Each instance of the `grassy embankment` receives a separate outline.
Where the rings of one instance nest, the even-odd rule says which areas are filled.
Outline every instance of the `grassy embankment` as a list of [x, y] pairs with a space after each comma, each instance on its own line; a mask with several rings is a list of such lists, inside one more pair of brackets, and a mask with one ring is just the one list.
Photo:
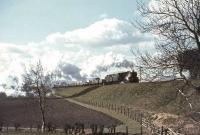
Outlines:
[[[199, 122], [200, 118], [199, 113], [191, 113], [189, 105], [185, 97], [177, 91], [182, 88], [184, 83], [181, 81], [169, 81], [167, 82], [158, 82], [144, 83], [120, 84], [108, 85], [96, 87], [93, 86], [81, 87], [61, 88], [56, 91], [56, 94], [74, 100], [81, 102], [86, 102], [90, 101], [97, 102], [101, 102], [111, 104], [115, 104], [119, 106], [124, 105], [122, 106], [127, 106], [135, 110], [142, 110], [151, 114], [151, 118], [150, 118], [154, 125], [158, 126], [158, 127], [162, 126], [170, 128], [177, 132], [181, 130], [183, 132], [193, 132], [194, 130], [198, 130], [194, 132], [199, 132], [198, 126], [194, 119]], [[189, 87], [185, 87], [183, 91], [186, 95], [190, 95], [188, 99], [191, 104], [192, 104], [193, 110], [192, 112], [200, 112], [200, 92], [196, 91]], [[126, 125], [133, 127], [139, 131], [139, 124], [128, 124], [125, 122]], [[106, 113], [117, 118], [120, 116], [115, 117], [113, 112]], [[200, 84], [200, 80], [192, 82], [195, 84]], [[189, 128], [189, 130], [187, 131], [184, 130]], [[120, 120], [124, 122], [121, 118]], [[100, 107], [100, 111], [102, 110]]]
[[[189, 110], [189, 106], [184, 97], [179, 93], [178, 92], [177, 88], [180, 88], [183, 84], [182, 82], [178, 81], [172, 81], [170, 82], [142, 83], [124, 84], [120, 84], [108, 85], [97, 87], [92, 86], [82, 87], [75, 87], [58, 89], [56, 92], [57, 95], [61, 95], [62, 96], [67, 97], [80, 101], [89, 101], [106, 102], [114, 104], [125, 105], [127, 105], [134, 108], [157, 112], [163, 112], [180, 115], [185, 113]], [[200, 111], [200, 94], [196, 93], [192, 95], [189, 99], [193, 106], [195, 110]], [[186, 87], [185, 92], [189, 94], [192, 90], [188, 87]], [[196, 84], [199, 81], [195, 81]]]

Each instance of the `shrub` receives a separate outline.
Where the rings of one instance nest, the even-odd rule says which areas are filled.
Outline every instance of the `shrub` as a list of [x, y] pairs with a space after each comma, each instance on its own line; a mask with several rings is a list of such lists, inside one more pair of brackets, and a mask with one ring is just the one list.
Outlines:
[[72, 127], [68, 124], [65, 124], [64, 126], [64, 130], [66, 134], [69, 134], [69, 132], [71, 128]]
[[14, 125], [15, 129], [15, 131], [18, 131], [21, 125], [19, 123], [15, 123]]
[[47, 127], [47, 131], [50, 132], [56, 132], [56, 125], [51, 122], [48, 122]]
[[3, 129], [3, 122], [0, 122], [0, 133]]
[[7, 96], [5, 92], [0, 92], [0, 99], [5, 99]]

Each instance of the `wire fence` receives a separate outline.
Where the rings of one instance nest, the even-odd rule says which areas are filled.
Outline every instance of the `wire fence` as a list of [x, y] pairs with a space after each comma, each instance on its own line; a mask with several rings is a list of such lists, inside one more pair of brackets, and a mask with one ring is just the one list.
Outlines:
[[[95, 101], [89, 100], [91, 101], [84, 101], [84, 103], [97, 107], [102, 108], [108, 109], [109, 110], [127, 117], [141, 124], [141, 133], [139, 134], [143, 135], [143, 128], [149, 132], [150, 134], [157, 135], [199, 135], [200, 133], [200, 127], [191, 128], [187, 128], [182, 131], [183, 134], [174, 132], [172, 129], [163, 126], [159, 127], [153, 123], [152, 118], [152, 114], [149, 113], [145, 111], [137, 109], [135, 109], [126, 105], [113, 104], [111, 103], [105, 102]], [[52, 97], [47, 99], [66, 99], [63, 97], [64, 98], [59, 97]], [[131, 128], [129, 127], [125, 127], [126, 134], [128, 134], [128, 128]], [[6, 131], [8, 128], [9, 127], [4, 127], [4, 131]], [[1, 132], [0, 132], [0, 135], [3, 133]], [[13, 99], [15, 98], [10, 98]], [[32, 98], [35, 99], [37, 98]], [[82, 100], [81, 102], [83, 102]]]
[[113, 111], [117, 113], [121, 114], [131, 119], [140, 123], [141, 127], [141, 135], [143, 135], [143, 128], [144, 128], [149, 131], [150, 134], [157, 135], [182, 135], [184, 134], [176, 133], [171, 129], [163, 126], [161, 127], [156, 126], [151, 119], [151, 114], [148, 113], [144, 111], [140, 110], [134, 109], [125, 105], [111, 104], [112, 103], [102, 102], [93, 101], [89, 100], [91, 101], [85, 101], [84, 103], [97, 107], [108, 109], [108, 110]]

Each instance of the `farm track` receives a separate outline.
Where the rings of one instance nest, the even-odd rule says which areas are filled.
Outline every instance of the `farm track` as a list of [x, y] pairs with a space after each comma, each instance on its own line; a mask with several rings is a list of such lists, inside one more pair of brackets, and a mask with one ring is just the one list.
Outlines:
[[[140, 124], [121, 114], [119, 114], [113, 111], [103, 108], [96, 107], [91, 105], [86, 104], [82, 102], [80, 102], [70, 98], [63, 98], [69, 102], [82, 106], [86, 108], [91, 109], [96, 111], [101, 112], [114, 118], [121, 121], [124, 124], [117, 126], [116, 130], [120, 132], [126, 132], [126, 126], [128, 126], [128, 132], [131, 134], [139, 134], [140, 132]], [[64, 97], [61, 96], [56, 96], [62, 98]]]

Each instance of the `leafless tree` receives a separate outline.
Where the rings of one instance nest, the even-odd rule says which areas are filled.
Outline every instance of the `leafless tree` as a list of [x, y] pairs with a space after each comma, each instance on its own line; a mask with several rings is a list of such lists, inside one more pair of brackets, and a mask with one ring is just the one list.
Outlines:
[[200, 53], [200, 1], [198, 0], [157, 0], [156, 4], [148, 7], [141, 3], [139, 3], [139, 10], [141, 14], [144, 18], [143, 20], [137, 23], [139, 27], [142, 31], [149, 32], [151, 32], [156, 35], [161, 36], [161, 38], [166, 40], [172, 44], [172, 43], [177, 45], [175, 46], [179, 47], [176, 49], [184, 49], [186, 44], [192, 47], [193, 48], [198, 48], [198, 49]]
[[52, 79], [53, 81], [53, 75], [50, 73], [45, 73], [45, 72], [40, 61], [35, 65], [37, 66], [31, 66], [31, 68], [25, 72], [25, 73], [23, 76], [23, 80], [22, 91], [26, 92], [26, 94], [30, 94], [30, 93], [34, 95], [38, 100], [39, 105], [42, 118], [41, 120], [42, 122], [42, 128], [41, 126], [42, 131], [44, 131], [46, 124], [46, 120], [45, 116], [47, 112], [46, 111], [46, 102], [48, 95], [52, 93], [53, 84]]
[[8, 82], [0, 85], [6, 90], [16, 90], [14, 91], [18, 92], [20, 91], [20, 87], [19, 78], [17, 76], [9, 75], [6, 81]]
[[[157, 53], [153, 55], [148, 52], [144, 54], [140, 53], [136, 53], [139, 57], [140, 63], [146, 68], [159, 70], [159, 69], [163, 70], [167, 70], [171, 69], [171, 71], [175, 71], [179, 72], [180, 76], [186, 80], [186, 78], [183, 73], [187, 63], [183, 62], [182, 59], [184, 53], [189, 50], [197, 50], [200, 55], [200, 0], [157, 0], [155, 5], [147, 6], [146, 7], [144, 3], [138, 2], [139, 12], [143, 17], [142, 21], [136, 21], [135, 26], [144, 32], [150, 32], [157, 36], [157, 41], [155, 46], [156, 46]], [[192, 56], [191, 59], [187, 59], [192, 61]]]
[[180, 78], [185, 80], [184, 86], [181, 89], [178, 89], [179, 92], [186, 97], [187, 101], [189, 101], [187, 96], [182, 92], [185, 86], [191, 86], [195, 90], [199, 90], [199, 86], [193, 85], [191, 80], [187, 78], [185, 74], [184, 75], [185, 70], [191, 68], [195, 68], [200, 69], [200, 65], [198, 61], [194, 62], [195, 57], [200, 57], [200, 0], [158, 0], [153, 4], [149, 5], [145, 5], [144, 2], [138, 1], [138, 8], [139, 12], [143, 19], [139, 20], [141, 21], [136, 20], [133, 24], [143, 32], [148, 32], [154, 34], [156, 39], [155, 46], [157, 52], [153, 54], [148, 52], [143, 53], [139, 51], [138, 53], [133, 52], [138, 59], [140, 66], [151, 74], [153, 72], [155, 76], [154, 77], [160, 76], [169, 75], [179, 74]]

